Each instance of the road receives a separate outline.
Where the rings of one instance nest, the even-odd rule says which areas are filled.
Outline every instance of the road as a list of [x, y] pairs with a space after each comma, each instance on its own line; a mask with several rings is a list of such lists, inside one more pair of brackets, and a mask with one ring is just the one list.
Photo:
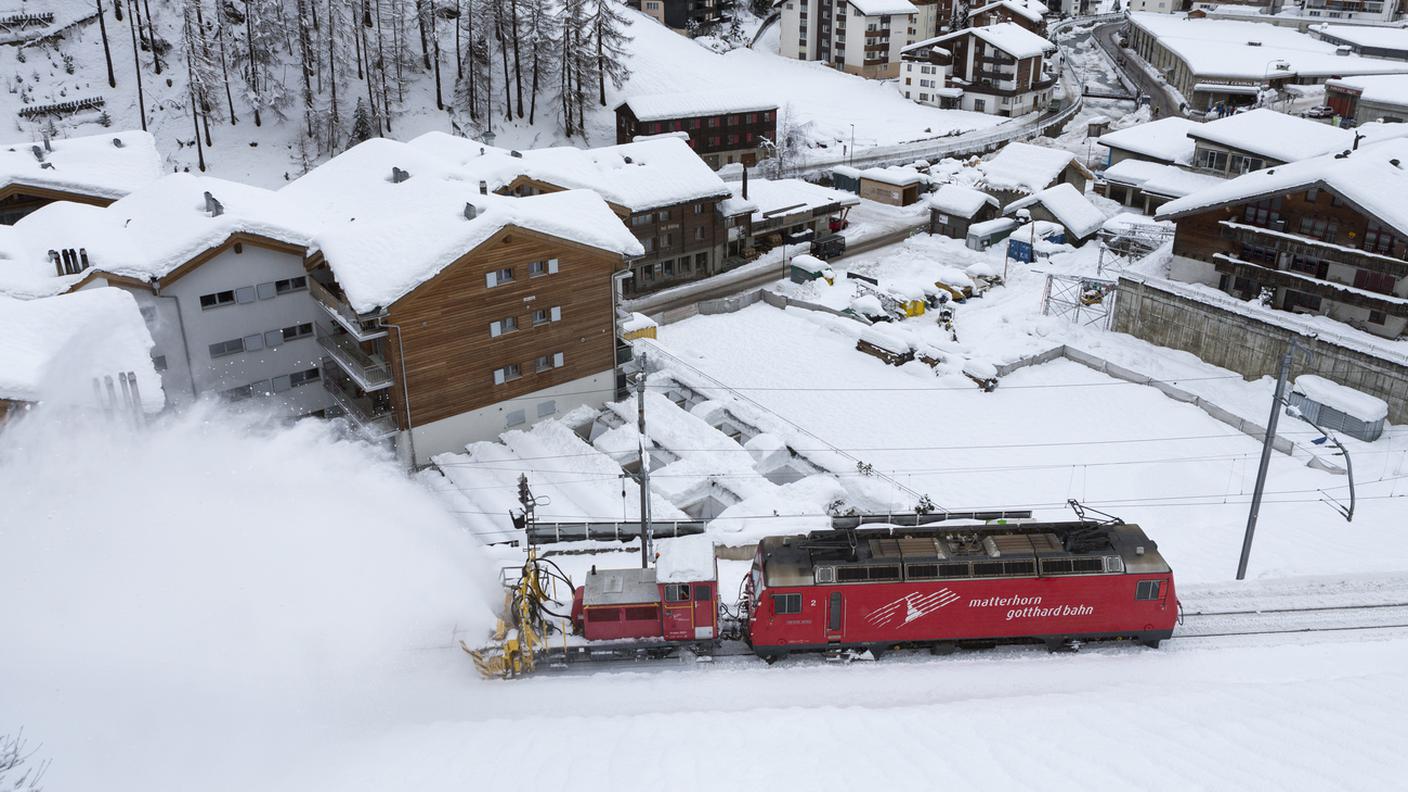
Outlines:
[[[785, 277], [780, 261], [777, 266], [764, 268], [731, 278], [727, 272], [698, 283], [627, 301], [626, 307], [630, 310], [656, 316], [671, 311], [687, 307], [702, 301], [724, 298], [750, 291]], [[928, 218], [924, 217], [912, 225], [849, 241], [845, 252], [832, 261], [839, 261], [899, 242], [928, 226]]]
[[1178, 106], [1160, 84], [1134, 62], [1139, 57], [1131, 52], [1120, 48], [1115, 40], [1119, 31], [1124, 28], [1124, 23], [1114, 23], [1094, 28], [1094, 35], [1097, 42], [1118, 65], [1120, 56], [1125, 54], [1125, 60], [1129, 62], [1121, 68], [1125, 75], [1139, 87], [1140, 92], [1150, 97], [1156, 118], [1160, 118], [1182, 114]]

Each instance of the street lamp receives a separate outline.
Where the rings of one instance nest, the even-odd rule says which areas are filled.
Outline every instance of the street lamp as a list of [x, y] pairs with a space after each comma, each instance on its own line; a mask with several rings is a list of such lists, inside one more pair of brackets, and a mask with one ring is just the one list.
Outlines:
[[849, 153], [850, 155], [850, 160], [849, 165], [853, 167], [854, 163], [855, 135], [854, 123], [849, 124], [851, 132], [850, 149]]

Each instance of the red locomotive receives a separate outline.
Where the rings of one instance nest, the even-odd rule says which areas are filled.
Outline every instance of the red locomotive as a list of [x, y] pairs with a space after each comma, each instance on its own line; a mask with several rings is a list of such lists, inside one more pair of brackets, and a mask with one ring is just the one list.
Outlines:
[[1110, 639], [1136, 640], [1154, 648], [1172, 633], [1178, 615], [1172, 573], [1155, 545], [1137, 525], [1082, 521], [969, 526], [854, 528], [768, 538], [760, 542], [736, 617], [719, 618], [717, 573], [710, 542], [704, 537], [670, 540], [655, 569], [591, 570], [584, 586], [575, 589], [571, 617], [575, 632], [592, 642], [657, 641], [652, 646], [687, 644], [708, 645], [730, 636], [745, 640], [754, 653], [770, 661], [792, 652], [845, 649], [868, 650], [877, 656], [893, 646], [926, 646], [940, 652], [962, 646], [1035, 641], [1054, 649], [1080, 641]]

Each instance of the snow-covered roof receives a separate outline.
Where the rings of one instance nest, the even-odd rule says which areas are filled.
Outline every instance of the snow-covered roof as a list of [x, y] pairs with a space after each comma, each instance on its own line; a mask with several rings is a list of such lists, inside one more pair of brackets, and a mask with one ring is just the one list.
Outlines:
[[[50, 203], [20, 219], [14, 226], [15, 249], [22, 252], [14, 272], [0, 279], [0, 290], [20, 297], [59, 293], [81, 278], [57, 275], [47, 253], [51, 250], [83, 249], [93, 270], [147, 281], [158, 280], [236, 234], [248, 234], [303, 248], [312, 240], [313, 218], [302, 206], [277, 192], [217, 178], [175, 172], [162, 177], [103, 208], [66, 201]], [[205, 197], [207, 193], [219, 204], [220, 214], [212, 214]]]
[[103, 198], [116, 199], [145, 185], [161, 176], [163, 171], [153, 136], [144, 131], [125, 131], [92, 136], [50, 140], [51, 151], [45, 151], [42, 141], [38, 141], [0, 145], [0, 186], [22, 185]]
[[1051, 215], [1076, 237], [1083, 238], [1095, 233], [1105, 222], [1105, 216], [1073, 186], [1067, 183], [1061, 183], [1016, 201], [1007, 206], [1003, 213], [1010, 215], [1022, 208], [1039, 203], [1049, 211]]
[[830, 268], [829, 264], [821, 259], [809, 254], [799, 254], [790, 259], [790, 265], [812, 273], [821, 273]]
[[1359, 47], [1408, 52], [1408, 28], [1397, 27], [1358, 25], [1335, 25], [1324, 23], [1310, 26], [1310, 30]]
[[1175, 164], [1188, 164], [1192, 162], [1196, 145], [1188, 135], [1189, 130], [1202, 125], [1182, 117], [1170, 116], [1158, 120], [1106, 133], [1096, 140], [1099, 144]]
[[1295, 378], [1293, 390], [1322, 405], [1327, 406], [1365, 422], [1372, 423], [1383, 420], [1388, 416], [1388, 404], [1381, 399], [1317, 375], [1304, 374]]
[[616, 107], [628, 107], [639, 121], [651, 121], [709, 116], [731, 113], [762, 112], [778, 109], [778, 102], [773, 98], [753, 95], [745, 91], [708, 91], [704, 92], [681, 92], [645, 95], [633, 95]]
[[926, 56], [933, 51], [943, 55], [950, 55], [951, 51], [945, 48], [937, 46], [940, 37], [933, 37], [928, 39], [923, 40], [907, 45], [901, 49], [901, 55], [907, 55], [912, 53]]
[[[359, 144], [281, 189], [279, 193], [316, 211], [318, 223], [313, 243], [328, 262], [354, 311], [368, 312], [390, 305], [507, 226], [515, 226], [624, 255], [641, 255], [642, 247], [598, 193], [587, 190], [570, 190], [520, 198], [480, 192], [475, 178], [453, 163], [415, 145], [378, 138]], [[398, 182], [392, 180], [393, 167], [408, 175]], [[467, 217], [467, 205], [474, 205], [474, 218]]]
[[997, 0], [968, 12], [969, 17], [1000, 7], [1004, 8], [1033, 22], [1040, 22], [1049, 12], [1049, 8], [1037, 0]]
[[1362, 101], [1408, 108], [1408, 75], [1370, 75], [1331, 79], [1326, 81], [1327, 88], [1342, 87], [1358, 90]]
[[968, 229], [969, 236], [984, 236], [990, 234], [1000, 233], [1004, 231], [1016, 228], [1018, 223], [1014, 218], [1006, 217], [1001, 217], [970, 225]]
[[917, 8], [907, 0], [848, 0], [849, 4], [866, 16], [899, 15], [909, 15], [917, 13]]
[[523, 175], [564, 188], [594, 190], [609, 202], [634, 212], [708, 198], [727, 197], [730, 193], [727, 185], [684, 141], [676, 138], [657, 138], [648, 140], [592, 149], [561, 147], [523, 151]]
[[144, 411], [157, 412], [165, 405], [161, 382], [150, 357], [154, 343], [132, 295], [118, 288], [97, 287], [29, 301], [0, 296], [0, 320], [7, 330], [0, 337], [0, 399], [33, 402], [46, 402], [97, 407], [92, 379], [108, 377], [115, 379], [123, 372], [135, 373]]
[[974, 188], [952, 183], [940, 185], [936, 192], [925, 198], [932, 207], [942, 212], [953, 214], [970, 219], [976, 215], [985, 204], [1000, 209], [998, 200]]
[[[1408, 72], [1408, 62], [1338, 55], [1334, 44], [1316, 39], [1290, 28], [1256, 22], [1219, 19], [1190, 19], [1167, 14], [1141, 12], [1128, 14], [1130, 21], [1158, 38], [1159, 43], [1182, 58], [1195, 76], [1265, 81], [1269, 70], [1280, 75], [1290, 75], [1313, 79], [1336, 75]], [[1289, 64], [1289, 70], [1275, 71], [1271, 62], [1281, 60]]]
[[1037, 56], [1056, 49], [1056, 45], [1033, 32], [1013, 22], [1002, 22], [993, 25], [965, 28], [927, 41], [937, 44], [971, 34], [1016, 58], [1027, 58]]
[[1294, 161], [1349, 147], [1353, 144], [1354, 132], [1265, 108], [1258, 108], [1194, 126], [1188, 132], [1188, 136], [1234, 149], [1253, 153], [1284, 162]]
[[[749, 178], [747, 203], [752, 204], [753, 222], [760, 222], [773, 213], [789, 214], [796, 211], [810, 211], [814, 209], [839, 205], [843, 207], [854, 206], [860, 203], [859, 197], [852, 193], [820, 186], [798, 179], [786, 179], [774, 180]], [[734, 200], [742, 201], [741, 195], [742, 185], [738, 183], [730, 183], [730, 187], [734, 192]]]
[[710, 581], [717, 577], [713, 539], [707, 535], [699, 535], [663, 539], [658, 542], [659, 551], [656, 561], [656, 578], [659, 583]]
[[1126, 159], [1111, 166], [1103, 172], [1103, 177], [1107, 180], [1140, 188], [1144, 191], [1170, 197], [1180, 197], [1223, 182], [1223, 178], [1216, 175], [1189, 171], [1176, 166], [1142, 160]]
[[886, 167], [871, 167], [860, 171], [860, 178], [903, 187], [920, 183], [924, 180], [924, 176], [911, 168], [899, 166], [890, 166]]
[[1330, 154], [1248, 173], [1163, 205], [1156, 216], [1160, 219], [1172, 218], [1265, 195], [1288, 192], [1323, 185], [1401, 233], [1408, 233], [1408, 205], [1401, 197], [1408, 194], [1408, 139], [1397, 138], [1366, 144], [1346, 156]]
[[[879, 325], [872, 325], [863, 329], [859, 336], [860, 340], [880, 349], [899, 354], [904, 354], [913, 350], [910, 342], [896, 331]], [[865, 297], [875, 297], [871, 293]], [[874, 304], [879, 305], [878, 298]]]
[[980, 163], [978, 167], [983, 175], [983, 184], [998, 189], [1008, 189], [1031, 193], [1044, 189], [1059, 177], [1066, 168], [1073, 163], [1080, 166], [1074, 153], [1065, 150], [1038, 146], [1020, 142], [1012, 142], [1005, 146], [990, 160]]
[[1117, 232], [1130, 231], [1137, 228], [1163, 228], [1171, 231], [1175, 225], [1169, 221], [1159, 221], [1149, 216], [1132, 212], [1122, 212], [1107, 219], [1102, 226], [1102, 230]]

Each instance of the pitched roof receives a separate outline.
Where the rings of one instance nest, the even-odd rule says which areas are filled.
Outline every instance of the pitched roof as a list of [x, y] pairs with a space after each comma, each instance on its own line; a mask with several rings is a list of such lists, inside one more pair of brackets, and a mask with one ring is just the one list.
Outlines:
[[895, 15], [917, 14], [917, 8], [907, 0], [848, 0], [849, 4], [866, 16]]
[[1408, 139], [1399, 138], [1364, 145], [1348, 154], [1330, 154], [1249, 173], [1162, 205], [1157, 215], [1158, 219], [1169, 219], [1222, 206], [1236, 204], [1267, 195], [1324, 186], [1402, 234], [1408, 234], [1408, 205], [1400, 197], [1408, 194]]
[[927, 40], [906, 49], [916, 48], [924, 44], [937, 44], [969, 34], [976, 36], [992, 46], [1018, 58], [1032, 57], [1056, 50], [1056, 45], [1044, 38], [1013, 22], [1003, 22], [992, 25], [966, 28]]
[[1058, 221], [1077, 237], [1086, 238], [1098, 231], [1105, 221], [1105, 215], [1069, 183], [1062, 183], [1011, 203], [1004, 210], [1004, 214], [1012, 214], [1017, 210], [1038, 203], [1042, 204], [1052, 215]]
[[1089, 178], [1089, 173], [1072, 152], [1014, 141], [1006, 145], [991, 159], [979, 164], [978, 168], [982, 172], [984, 185], [998, 189], [1009, 189], [1031, 193], [1045, 188], [1060, 176], [1065, 169], [1073, 163]]
[[124, 131], [94, 136], [52, 139], [49, 144], [53, 151], [45, 151], [41, 141], [0, 145], [0, 185], [21, 185], [111, 199], [116, 199], [151, 182], [162, 175], [163, 169], [153, 136], [143, 131]]
[[0, 399], [36, 402], [46, 401], [97, 408], [92, 380], [131, 371], [135, 373], [144, 411], [157, 412], [165, 405], [161, 382], [150, 357], [154, 343], [131, 293], [115, 288], [91, 288], [73, 293], [22, 301], [0, 295], [0, 319], [7, 331], [0, 338]]
[[1400, 27], [1357, 25], [1335, 25], [1323, 23], [1310, 26], [1310, 30], [1359, 47], [1400, 51], [1408, 51], [1408, 29]]
[[1204, 140], [1231, 148], [1255, 153], [1284, 162], [1289, 162], [1343, 149], [1353, 143], [1354, 133], [1349, 130], [1264, 108], [1258, 108], [1190, 127], [1187, 134], [1192, 138]]
[[1097, 139], [1099, 144], [1175, 164], [1188, 164], [1192, 162], [1196, 145], [1188, 135], [1188, 131], [1202, 124], [1179, 116], [1169, 116], [1157, 120], [1106, 133]]
[[678, 92], [665, 94], [633, 95], [615, 108], [628, 107], [639, 121], [648, 121], [709, 116], [731, 113], [759, 112], [778, 109], [777, 100], [737, 91], [709, 91], [705, 92]]
[[[366, 313], [392, 304], [507, 226], [514, 226], [623, 255], [641, 255], [640, 244], [600, 196], [588, 190], [571, 190], [521, 198], [480, 192], [475, 174], [419, 146], [378, 138], [361, 143], [279, 190], [282, 195], [315, 209], [317, 223], [312, 244], [322, 252], [354, 310]], [[398, 182], [392, 180], [393, 168], [406, 172], [407, 178]], [[496, 160], [488, 162], [487, 175], [503, 164]], [[473, 218], [467, 217], [467, 204], [474, 207]]]
[[1001, 208], [997, 199], [971, 187], [951, 183], [941, 185], [938, 190], [925, 199], [934, 208], [940, 211], [971, 219], [987, 204], [995, 208]]
[[1040, 22], [1049, 12], [1049, 8], [1037, 0], [998, 0], [969, 11], [968, 18], [999, 7], [1003, 7], [1010, 11], [1034, 22]]

